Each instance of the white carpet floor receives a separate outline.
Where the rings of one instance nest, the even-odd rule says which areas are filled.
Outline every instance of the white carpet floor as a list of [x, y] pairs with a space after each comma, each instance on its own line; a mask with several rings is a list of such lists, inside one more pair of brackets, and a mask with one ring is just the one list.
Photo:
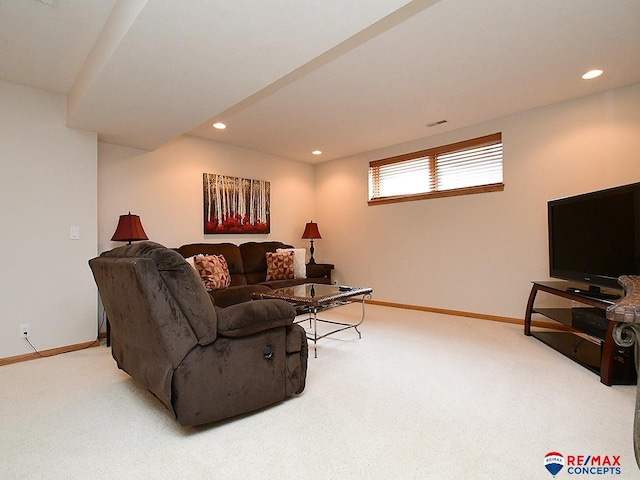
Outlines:
[[[564, 468], [555, 478], [607, 478], [640, 479], [633, 455], [632, 430], [636, 387], [632, 386], [603, 386], [596, 375], [523, 333], [521, 326], [367, 305], [367, 318], [361, 328], [362, 340], [350, 329], [318, 343], [318, 359], [310, 355], [306, 390], [301, 395], [251, 415], [210, 426], [182, 429], [160, 403], [117, 368], [106, 346], [0, 367], [0, 478], [5, 479], [433, 479], [552, 479], [542, 464], [546, 453], [553, 451], [568, 455], [620, 455], [620, 475], [576, 475]], [[329, 312], [336, 317], [357, 319], [360, 306], [352, 305]]]

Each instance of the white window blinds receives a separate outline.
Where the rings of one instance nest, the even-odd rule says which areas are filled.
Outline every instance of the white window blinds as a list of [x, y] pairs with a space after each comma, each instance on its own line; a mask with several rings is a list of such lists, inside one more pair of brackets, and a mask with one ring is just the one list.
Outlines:
[[435, 148], [371, 162], [369, 169], [369, 204], [396, 202], [440, 196], [456, 195], [503, 190], [503, 161], [501, 133]]

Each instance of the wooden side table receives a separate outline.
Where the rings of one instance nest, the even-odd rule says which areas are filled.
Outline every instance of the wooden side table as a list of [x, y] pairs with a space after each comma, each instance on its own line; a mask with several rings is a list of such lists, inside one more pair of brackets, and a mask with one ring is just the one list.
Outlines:
[[332, 271], [334, 268], [334, 264], [322, 263], [317, 263], [314, 265], [318, 265], [324, 267], [327, 271], [328, 272], [327, 275], [329, 279], [330, 283], [332, 283]]

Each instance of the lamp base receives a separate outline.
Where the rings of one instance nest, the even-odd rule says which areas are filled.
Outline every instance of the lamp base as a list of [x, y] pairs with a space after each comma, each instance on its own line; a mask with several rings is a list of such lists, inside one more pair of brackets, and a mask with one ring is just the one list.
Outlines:
[[314, 241], [312, 238], [310, 241], [310, 257], [309, 264], [314, 264], [316, 263], [314, 257], [313, 258], [314, 252], [314, 247], [313, 243]]

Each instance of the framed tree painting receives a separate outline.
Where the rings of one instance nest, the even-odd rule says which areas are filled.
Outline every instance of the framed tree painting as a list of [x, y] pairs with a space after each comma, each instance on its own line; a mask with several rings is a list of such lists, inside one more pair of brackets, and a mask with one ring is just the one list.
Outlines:
[[203, 173], [204, 215], [204, 234], [265, 234], [270, 233], [270, 182], [266, 181], [240, 178], [215, 174]]

